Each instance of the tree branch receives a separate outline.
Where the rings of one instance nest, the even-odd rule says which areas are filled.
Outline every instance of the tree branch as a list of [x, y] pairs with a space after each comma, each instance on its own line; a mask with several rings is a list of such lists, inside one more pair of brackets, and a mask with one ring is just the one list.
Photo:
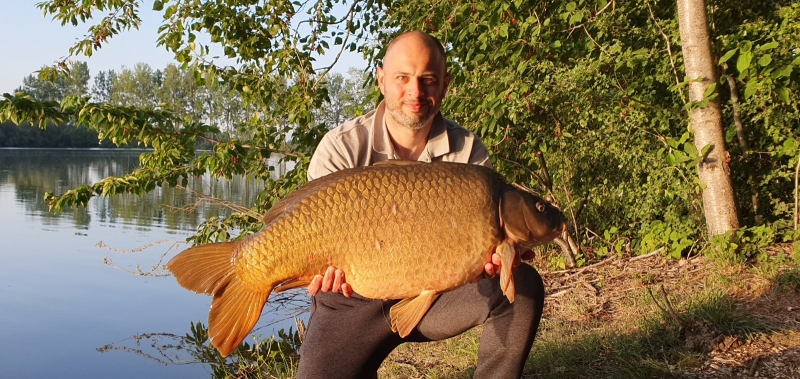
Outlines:
[[[646, 3], [651, 17], [654, 23], [657, 27], [665, 40], [668, 54], [676, 81], [676, 85], [681, 83], [675, 62], [674, 56], [671, 49], [671, 44], [669, 38], [663, 30], [655, 17], [654, 13], [650, 4], [650, 0], [647, 0]], [[680, 97], [684, 104], [688, 103], [684, 96], [683, 92], [679, 92]]]

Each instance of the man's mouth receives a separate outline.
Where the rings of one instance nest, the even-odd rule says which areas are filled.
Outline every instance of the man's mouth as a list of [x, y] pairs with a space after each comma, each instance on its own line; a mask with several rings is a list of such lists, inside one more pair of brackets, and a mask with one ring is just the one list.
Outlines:
[[416, 102], [410, 103], [409, 104], [408, 102], [403, 104], [412, 111], [417, 112], [421, 110], [421, 109], [429, 104], [425, 103], [420, 103]]

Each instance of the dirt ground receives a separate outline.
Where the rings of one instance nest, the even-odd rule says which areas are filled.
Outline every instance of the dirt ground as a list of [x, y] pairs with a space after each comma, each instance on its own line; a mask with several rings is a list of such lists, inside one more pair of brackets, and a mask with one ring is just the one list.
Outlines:
[[[800, 281], [796, 271], [789, 271], [789, 277], [781, 277], [780, 268], [766, 274], [749, 266], [722, 267], [703, 257], [696, 257], [677, 261], [668, 259], [656, 253], [632, 258], [611, 258], [580, 269], [548, 272], [542, 272], [547, 289], [545, 318], [571, 318], [578, 323], [615, 322], [636, 318], [630, 313], [638, 307], [631, 302], [631, 294], [646, 292], [666, 319], [672, 319], [681, 326], [686, 351], [691, 353], [691, 358], [669, 367], [672, 373], [682, 377], [697, 378], [800, 378]], [[715, 326], [686, 317], [685, 308], [678, 305], [691, 301], [692, 293], [721, 282], [727, 291], [726, 300], [738, 313], [746, 316], [751, 324], [758, 325], [758, 330], [745, 333], [728, 333]], [[791, 251], [789, 246], [775, 246], [769, 254], [774, 255]]]

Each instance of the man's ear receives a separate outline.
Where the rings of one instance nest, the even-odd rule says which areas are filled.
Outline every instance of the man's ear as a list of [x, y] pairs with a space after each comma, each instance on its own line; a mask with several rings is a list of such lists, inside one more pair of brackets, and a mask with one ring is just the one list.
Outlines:
[[381, 92], [381, 93], [385, 95], [384, 89], [385, 79], [385, 75], [384, 71], [382, 67], [378, 67], [376, 70], [376, 76], [379, 88]]
[[441, 98], [444, 99], [447, 93], [451, 79], [452, 78], [450, 73], [448, 72], [447, 71], [443, 79], [443, 86], [442, 91]]

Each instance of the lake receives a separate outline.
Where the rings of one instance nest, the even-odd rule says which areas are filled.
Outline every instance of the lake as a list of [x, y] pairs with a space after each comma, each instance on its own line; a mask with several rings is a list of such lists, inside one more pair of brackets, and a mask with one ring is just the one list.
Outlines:
[[[184, 290], [160, 269], [152, 270], [188, 246], [184, 242], [207, 217], [229, 215], [229, 209], [201, 202], [191, 212], [179, 211], [179, 207], [196, 205], [195, 191], [249, 207], [262, 185], [237, 178], [231, 181], [215, 181], [207, 177], [190, 180], [186, 189], [160, 188], [145, 197], [118, 195], [108, 198], [94, 197], [86, 207], [69, 208], [58, 214], [49, 213], [43, 197], [48, 190], [59, 194], [83, 184], [91, 184], [107, 176], [123, 174], [138, 166], [139, 151], [91, 149], [0, 149], [0, 228], [2, 235], [0, 260], [0, 378], [141, 378], [208, 377], [209, 368], [176, 351], [156, 349], [189, 332], [191, 322], [206, 322], [211, 298]], [[295, 323], [288, 321], [275, 322], [286, 315], [264, 315], [254, 333], [267, 337]], [[143, 272], [150, 276], [132, 274], [138, 268]]]

